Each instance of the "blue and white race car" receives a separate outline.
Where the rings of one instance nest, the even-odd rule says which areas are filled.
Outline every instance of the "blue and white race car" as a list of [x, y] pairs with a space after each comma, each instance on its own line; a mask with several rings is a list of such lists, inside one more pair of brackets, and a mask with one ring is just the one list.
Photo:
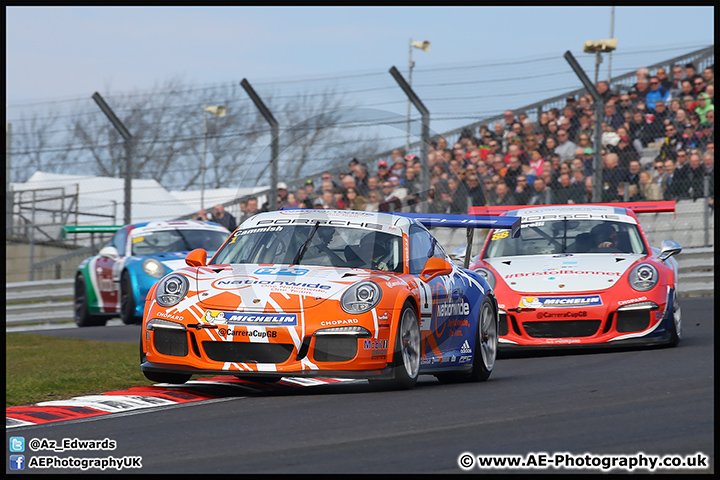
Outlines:
[[160, 278], [178, 268], [185, 266], [185, 257], [189, 251], [200, 247], [213, 252], [227, 239], [230, 233], [224, 226], [209, 222], [179, 220], [175, 221], [135, 223], [121, 227], [110, 242], [95, 256], [87, 258], [80, 263], [75, 277], [74, 303], [76, 324], [81, 327], [104, 325], [108, 319], [120, 315], [125, 324], [138, 323], [141, 319], [147, 293]]

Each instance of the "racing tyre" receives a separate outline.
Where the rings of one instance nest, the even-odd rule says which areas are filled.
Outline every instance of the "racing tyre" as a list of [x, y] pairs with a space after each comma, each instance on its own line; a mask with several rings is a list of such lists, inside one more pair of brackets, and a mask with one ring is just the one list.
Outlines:
[[127, 325], [136, 324], [140, 322], [141, 318], [137, 317], [134, 312], [136, 307], [132, 288], [132, 283], [128, 273], [124, 272], [121, 279], [120, 304], [120, 312], [123, 323]]
[[488, 379], [492, 373], [497, 356], [498, 348], [498, 325], [499, 319], [497, 310], [492, 300], [486, 296], [483, 301], [478, 322], [475, 353], [473, 361], [473, 368], [469, 377], [469, 381], [484, 381]]
[[435, 375], [438, 380], [442, 383], [449, 383], [473, 381], [485, 381], [490, 377], [497, 357], [498, 347], [498, 316], [496, 307], [490, 298], [486, 297], [482, 303], [479, 316], [472, 369], [469, 373], [465, 372], [449, 372]]
[[191, 374], [158, 372], [153, 372], [143, 371], [143, 373], [147, 379], [153, 382], [160, 383], [179, 384], [183, 384], [191, 378]]
[[91, 315], [89, 312], [89, 308], [87, 296], [87, 290], [83, 274], [76, 277], [74, 292], [74, 319], [78, 327], [101, 326], [105, 325], [107, 319], [103, 317]]
[[417, 315], [414, 308], [406, 304], [402, 311], [398, 325], [394, 350], [392, 368], [392, 378], [388, 380], [369, 379], [370, 384], [385, 389], [410, 389], [416, 384], [419, 374], [421, 351], [420, 333]]
[[672, 311], [672, 316], [670, 328], [670, 339], [668, 343], [669, 346], [673, 347], [677, 346], [679, 342], [682, 335], [682, 317], [681, 308], [678, 299], [677, 290], [674, 290], [672, 302], [673, 306]]

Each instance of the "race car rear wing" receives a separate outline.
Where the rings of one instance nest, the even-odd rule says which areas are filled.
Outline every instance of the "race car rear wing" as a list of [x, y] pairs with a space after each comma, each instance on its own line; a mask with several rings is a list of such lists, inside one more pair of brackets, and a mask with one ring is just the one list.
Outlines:
[[445, 214], [419, 213], [394, 212], [395, 215], [407, 217], [415, 220], [427, 227], [467, 228], [467, 243], [464, 261], [464, 268], [468, 268], [471, 255], [471, 251], [474, 229], [478, 228], [491, 229], [510, 229], [512, 238], [517, 238], [520, 234], [521, 217], [503, 216], [467, 215]]
[[[625, 208], [636, 213], [648, 213], [675, 212], [675, 201], [648, 201], [646, 202], [610, 203], [593, 203], [565, 205], [537, 205], [537, 208], [559, 206], [569, 206], [573, 207], [580, 206], [606, 206], [618, 208]], [[508, 205], [504, 206], [474, 206], [469, 208], [469, 215], [501, 215], [506, 212], [529, 207], [525, 205]]]

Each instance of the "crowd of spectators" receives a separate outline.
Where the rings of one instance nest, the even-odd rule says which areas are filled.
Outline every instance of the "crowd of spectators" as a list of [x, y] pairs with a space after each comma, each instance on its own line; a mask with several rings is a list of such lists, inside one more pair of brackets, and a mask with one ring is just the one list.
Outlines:
[[[290, 191], [284, 182], [278, 183], [278, 207], [291, 207], [377, 211], [414, 211], [465, 214], [471, 206], [568, 204], [592, 202], [595, 114], [592, 96], [568, 97], [565, 106], [541, 112], [536, 121], [531, 121], [526, 113], [507, 110], [502, 121], [479, 127], [479, 132], [465, 131], [452, 146], [442, 137], [431, 140], [428, 157], [430, 190], [422, 193], [419, 182], [421, 166], [420, 159], [397, 148], [390, 157], [370, 166], [352, 158], [346, 172], [334, 175], [329, 170], [323, 173], [319, 182], [310, 179], [301, 187]], [[714, 194], [714, 65], [698, 73], [692, 64], [672, 66], [672, 77], [661, 67], [653, 74], [646, 68], [637, 69], [637, 82], [625, 92], [615, 89], [605, 81], [596, 85], [605, 102], [602, 123], [602, 202], [696, 199], [704, 196], [704, 178], [709, 178], [708, 202], [712, 205]], [[258, 211], [267, 210], [268, 205], [259, 206], [255, 197], [243, 204], [240, 222]], [[642, 161], [644, 150], [651, 144], [660, 150], [654, 161]]]

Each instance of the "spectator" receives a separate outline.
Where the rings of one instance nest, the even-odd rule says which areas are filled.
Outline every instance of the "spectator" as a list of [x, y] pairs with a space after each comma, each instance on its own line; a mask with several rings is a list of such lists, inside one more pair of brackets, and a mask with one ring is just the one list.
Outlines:
[[382, 183], [382, 199], [379, 204], [378, 211], [387, 212], [397, 212], [401, 211], [402, 204], [401, 201], [394, 192], [394, 187], [392, 183], [388, 180]]
[[258, 213], [259, 213], [258, 203], [258, 199], [254, 196], [248, 197], [247, 203], [246, 210], [243, 216], [240, 221], [240, 223], [244, 222], [244, 221]]
[[639, 174], [642, 170], [642, 166], [639, 160], [634, 160], [629, 163], [628, 170], [627, 182], [631, 185], [639, 186], [640, 178]]
[[661, 85], [661, 80], [656, 76], [650, 77], [650, 89], [645, 97], [645, 101], [648, 109], [654, 111], [656, 102], [659, 100], [666, 102], [670, 99], [670, 93], [665, 87]]
[[449, 189], [448, 193], [443, 194], [443, 200], [446, 205], [445, 213], [458, 214], [467, 214], [468, 210], [468, 197], [467, 192], [463, 184], [455, 177], [450, 177], [448, 180], [448, 185]]
[[467, 176], [466, 183], [467, 192], [471, 206], [484, 206], [486, 201], [485, 200], [485, 195], [483, 189], [483, 187], [480, 182], [480, 179], [477, 174], [471, 174]]
[[619, 159], [619, 165], [622, 167], [627, 169], [632, 161], [640, 159], [640, 155], [634, 147], [630, 144], [630, 140], [626, 133], [625, 129], [621, 127], [619, 131], [620, 138], [617, 146], [608, 146], [608, 150], [618, 155]]
[[714, 110], [714, 105], [710, 102], [710, 98], [708, 94], [703, 92], [698, 95], [697, 102], [697, 106], [694, 111], [694, 112], [698, 114], [701, 124], [707, 120], [706, 116], [708, 111]]
[[548, 205], [552, 204], [553, 198], [552, 193], [550, 189], [547, 185], [543, 177], [537, 177], [534, 181], [532, 187], [532, 193], [531, 197], [527, 201], [527, 205]]
[[237, 222], [234, 216], [225, 210], [223, 205], [219, 204], [214, 207], [213, 213], [213, 221], [225, 227], [232, 232], [237, 228]]
[[688, 123], [683, 126], [683, 131], [681, 135], [681, 141], [680, 139], [679, 149], [688, 151], [697, 147], [697, 138], [695, 132], [695, 128], [692, 123]]
[[559, 130], [558, 135], [559, 145], [555, 148], [554, 152], [560, 155], [560, 160], [570, 160], [574, 157], [574, 153], [576, 146], [576, 144], [569, 140], [569, 136], [566, 130]]
[[356, 187], [349, 187], [346, 192], [347, 204], [346, 202], [345, 208], [349, 210], [362, 211], [364, 210], [367, 203], [366, 199], [358, 194]]
[[695, 96], [694, 86], [691, 80], [683, 80], [682, 85], [682, 91], [680, 97], [684, 98], [684, 97], [688, 96], [694, 99], [696, 95]]
[[570, 172], [560, 173], [559, 180], [560, 186], [553, 191], [553, 204], [569, 204], [582, 203], [582, 199], [581, 195], [582, 191], [578, 186], [572, 183], [572, 178]]
[[689, 63], [685, 64], [685, 76], [687, 80], [693, 81], [700, 76], [697, 72], [697, 70], [694, 64], [692, 63]]
[[377, 178], [382, 182], [387, 181], [390, 177], [388, 165], [386, 161], [381, 159], [378, 163], [378, 169]]
[[714, 128], [711, 123], [707, 121], [701, 124], [701, 132], [699, 137], [697, 140], [698, 147], [704, 151], [706, 151], [709, 144], [714, 144]]
[[683, 198], [688, 195], [682, 190], [687, 188], [687, 182], [683, 179], [681, 174], [676, 173], [676, 163], [674, 159], [667, 159], [664, 163], [665, 174], [662, 183], [662, 196], [664, 200], [678, 200], [679, 198]]
[[510, 189], [503, 179], [497, 183], [497, 185], [495, 188], [495, 196], [493, 201], [490, 205], [498, 206], [511, 205], [515, 205], [516, 201]]
[[518, 205], [527, 205], [530, 199], [534, 192], [528, 181], [528, 176], [522, 174], [517, 177], [513, 194]]
[[698, 76], [693, 80], [694, 92], [696, 98], [702, 93], [706, 92], [705, 91], [706, 86], [704, 78], [700, 76]]
[[207, 213], [204, 209], [200, 209], [193, 217], [193, 220], [200, 221], [209, 221]]
[[639, 183], [640, 197], [644, 200], [650, 200], [652, 201], [663, 200], [663, 195], [662, 188], [657, 183], [653, 182], [652, 175], [649, 171], [641, 171], [639, 175], [640, 179]]
[[609, 126], [614, 130], [615, 130], [624, 124], [625, 121], [623, 115], [617, 112], [614, 102], [608, 102], [604, 107], [604, 114], [603, 123]]
[[295, 193], [296, 200], [297, 204], [297, 208], [304, 208], [309, 209], [313, 207], [313, 201], [308, 198], [307, 192], [305, 188], [299, 188]]
[[682, 147], [682, 134], [679, 133], [673, 124], [668, 124], [665, 128], [666, 135], [662, 143], [659, 154], [657, 158], [664, 161], [668, 158], [677, 158], [677, 153]]
[[681, 65], [674, 65], [672, 71], [673, 76], [671, 80], [673, 86], [669, 89], [671, 94], [674, 98], [678, 97], [682, 92], [682, 83], [685, 78], [685, 71]]
[[485, 193], [486, 205], [495, 205], [497, 180], [495, 180], [495, 176], [491, 175], [483, 180], [484, 191]]
[[672, 80], [668, 77], [667, 73], [664, 67], [659, 67], [656, 72], [656, 76], [660, 82], [661, 86], [662, 86], [669, 92], [673, 88], [673, 84]]
[[597, 92], [599, 93], [602, 98], [604, 103], [605, 103], [610, 100], [610, 97], [611, 93], [609, 83], [606, 81], [599, 81], [596, 87]]
[[333, 201], [335, 205], [334, 209], [335, 208], [342, 210], [346, 210], [346, 206], [345, 189], [342, 187], [337, 186], [332, 190], [333, 194]]
[[637, 96], [635, 101], [636, 103], [641, 101], [644, 102], [647, 94], [649, 91], [649, 80], [646, 78], [642, 78], [637, 81], [635, 87]]
[[687, 195], [691, 198], [695, 200], [704, 196], [704, 184], [705, 168], [701, 161], [701, 157], [699, 153], [691, 153], [689, 159], [689, 163], [687, 183], [688, 185]]
[[714, 152], [706, 151], [703, 155], [704, 174], [705, 178], [709, 179], [709, 191], [708, 193], [709, 199], [708, 201], [711, 208], [714, 206]]
[[377, 190], [371, 190], [368, 197], [368, 200], [365, 206], [364, 211], [371, 211], [375, 212], [379, 211], [379, 206], [382, 199], [380, 192]]
[[605, 155], [605, 165], [602, 174], [604, 186], [603, 189], [603, 201], [607, 202], [620, 201], [623, 199], [618, 196], [618, 186], [627, 180], [627, 171], [619, 165], [619, 159], [617, 154], [609, 152]]

